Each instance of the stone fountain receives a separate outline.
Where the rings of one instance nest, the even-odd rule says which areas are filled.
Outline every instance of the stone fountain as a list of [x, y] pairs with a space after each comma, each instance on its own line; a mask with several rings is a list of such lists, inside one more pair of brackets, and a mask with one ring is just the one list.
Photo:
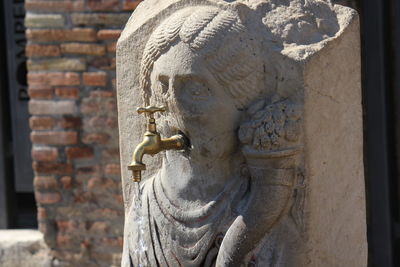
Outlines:
[[[122, 177], [126, 213], [122, 266], [366, 266], [367, 255], [362, 136], [362, 118], [360, 76], [359, 23], [355, 10], [321, 0], [145, 0], [133, 13], [117, 44], [117, 80]], [[177, 143], [163, 147], [161, 141], [172, 136]], [[148, 120], [135, 112], [148, 113]]]

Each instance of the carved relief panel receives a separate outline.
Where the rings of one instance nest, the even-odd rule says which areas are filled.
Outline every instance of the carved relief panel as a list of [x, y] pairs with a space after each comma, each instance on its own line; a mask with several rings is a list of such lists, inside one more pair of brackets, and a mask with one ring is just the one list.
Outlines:
[[[307, 199], [310, 186], [308, 165], [307, 82], [306, 67], [312, 57], [334, 42], [352, 22], [356, 14], [350, 9], [332, 5], [326, 1], [166, 1], [146, 0], [133, 14], [118, 43], [118, 87], [122, 165], [125, 203], [126, 207], [123, 266], [300, 266], [309, 260], [307, 255], [309, 234], [308, 209]], [[135, 192], [135, 184], [126, 168], [135, 147], [141, 141], [145, 123], [133, 112], [137, 106], [164, 106], [167, 112], [154, 116], [157, 121], [157, 131], [166, 136], [181, 135], [188, 141], [183, 149], [162, 151], [152, 158], [145, 156], [143, 160], [146, 166], [139, 190]]]

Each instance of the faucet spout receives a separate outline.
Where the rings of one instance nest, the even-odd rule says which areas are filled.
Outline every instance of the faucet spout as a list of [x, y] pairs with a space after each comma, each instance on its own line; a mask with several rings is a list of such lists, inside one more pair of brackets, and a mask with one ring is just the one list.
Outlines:
[[189, 143], [187, 138], [182, 134], [178, 134], [168, 138], [162, 139], [160, 135], [157, 131], [156, 124], [154, 117], [154, 112], [164, 112], [166, 108], [162, 107], [149, 106], [144, 108], [138, 108], [137, 111], [140, 114], [145, 113], [149, 115], [149, 120], [147, 128], [148, 130], [145, 132], [143, 140], [135, 149], [133, 154], [132, 161], [127, 168], [133, 172], [133, 178], [134, 182], [141, 182], [141, 172], [146, 169], [146, 165], [142, 162], [144, 154], [154, 155], [162, 151], [171, 149], [178, 150], [184, 149]]
[[133, 155], [131, 164], [128, 165], [128, 169], [133, 172], [133, 178], [134, 182], [141, 182], [141, 172], [146, 170], [146, 166], [143, 162], [143, 157], [145, 154], [152, 155], [158, 154], [159, 152], [167, 150], [180, 150], [185, 148], [187, 142], [186, 137], [181, 134], [178, 134], [168, 138], [162, 139], [161, 140], [160, 133], [146, 132], [143, 140], [135, 149]]

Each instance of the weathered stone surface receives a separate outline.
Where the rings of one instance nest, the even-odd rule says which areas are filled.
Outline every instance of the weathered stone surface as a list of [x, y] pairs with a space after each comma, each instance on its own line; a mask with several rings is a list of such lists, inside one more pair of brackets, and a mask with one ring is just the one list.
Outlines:
[[[244, 1], [222, 1], [146, 0], [136, 9], [119, 39], [117, 49], [117, 79], [121, 159], [126, 215], [123, 266], [135, 265], [138, 261], [149, 265], [218, 266], [367, 266], [365, 206], [363, 171], [360, 72], [358, 18], [354, 10], [322, 1], [306, 1], [296, 0], [288, 2], [256, 0]], [[158, 129], [165, 138], [179, 131], [190, 139], [191, 147], [185, 151], [168, 151], [154, 157], [144, 157], [145, 170], [140, 209], [134, 199], [134, 185], [126, 166], [131, 163], [133, 150], [142, 141], [146, 126], [144, 119], [135, 114], [134, 108], [151, 104], [167, 107], [168, 113], [156, 117]], [[133, 253], [138, 250], [137, 232], [147, 248], [147, 253]], [[144, 226], [137, 221], [137, 212], [144, 216]]]
[[39, 14], [27, 13], [25, 17], [25, 27], [34, 28], [57, 28], [64, 27], [64, 17], [60, 14]]
[[45, 244], [43, 238], [43, 234], [35, 230], [2, 230], [0, 233], [0, 266], [14, 266], [37, 267], [37, 266], [50, 267], [51, 265], [52, 258], [49, 250]]

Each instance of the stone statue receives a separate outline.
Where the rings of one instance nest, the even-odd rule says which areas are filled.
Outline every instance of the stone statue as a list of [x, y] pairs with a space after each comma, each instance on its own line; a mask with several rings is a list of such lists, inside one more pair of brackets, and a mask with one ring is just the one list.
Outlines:
[[[122, 165], [126, 208], [124, 247], [122, 266], [304, 266], [311, 261], [307, 256], [308, 229], [307, 200], [310, 183], [307, 179], [307, 121], [305, 117], [307, 101], [304, 73], [304, 62], [335, 40], [357, 15], [350, 9], [332, 5], [326, 1], [165, 1], [147, 0], [133, 14], [119, 42], [118, 49], [118, 82], [122, 163], [139, 141], [143, 132], [143, 126], [132, 127], [133, 110], [138, 106], [164, 106], [168, 112], [156, 118], [159, 132], [167, 136], [182, 134], [191, 142], [185, 149], [164, 151], [152, 159], [144, 158], [148, 168], [144, 173], [147, 177], [140, 183], [140, 196], [133, 194], [133, 183]], [[135, 42], [140, 43], [134, 57], [126, 55], [135, 46]], [[134, 26], [136, 21], [145, 20], [140, 29]], [[143, 19], [150, 13], [154, 12], [151, 19]], [[126, 62], [135, 59], [135, 66]]]

